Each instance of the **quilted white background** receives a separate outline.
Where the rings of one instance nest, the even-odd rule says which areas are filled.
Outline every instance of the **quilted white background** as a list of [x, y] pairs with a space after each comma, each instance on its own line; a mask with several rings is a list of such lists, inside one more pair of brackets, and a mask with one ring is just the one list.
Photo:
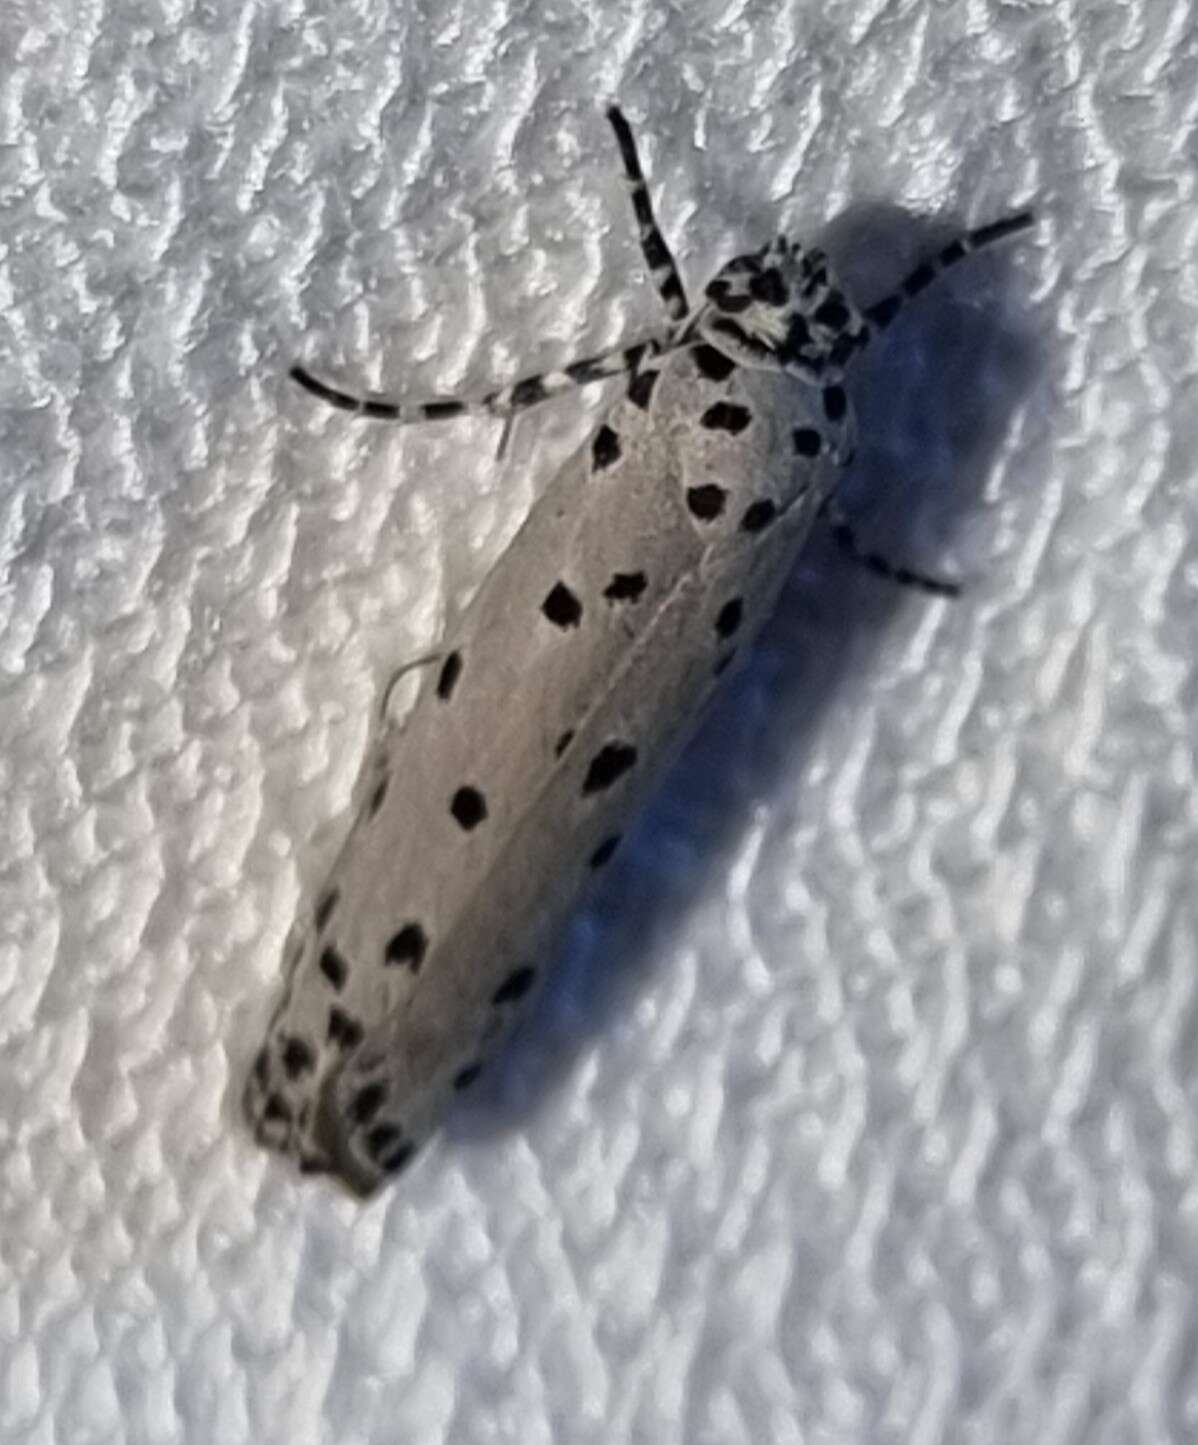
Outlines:
[[[761, 1445], [1192, 1441], [1198, 1438], [1195, 689], [1198, 682], [1197, 22], [1189, 0], [600, 3], [47, 0], [5, 9], [0, 38], [0, 1440], [18, 1442]], [[1033, 201], [1039, 228], [927, 293], [854, 375], [864, 443], [845, 490], [864, 538], [897, 558], [968, 579], [953, 605], [880, 583], [815, 540], [764, 639], [567, 940], [549, 993], [512, 1050], [406, 1178], [365, 1208], [258, 1151], [241, 1125], [237, 1095], [276, 992], [283, 934], [333, 856], [383, 680], [436, 641], [602, 401], [566, 398], [527, 416], [497, 464], [495, 427], [463, 422], [400, 433], [324, 410], [285, 379], [299, 356], [327, 376], [415, 395], [479, 388], [639, 332], [657, 318], [603, 105], [618, 97], [637, 126], [658, 208], [694, 292], [720, 262], [782, 230], [826, 242], [862, 301], [885, 291], [931, 242]]]

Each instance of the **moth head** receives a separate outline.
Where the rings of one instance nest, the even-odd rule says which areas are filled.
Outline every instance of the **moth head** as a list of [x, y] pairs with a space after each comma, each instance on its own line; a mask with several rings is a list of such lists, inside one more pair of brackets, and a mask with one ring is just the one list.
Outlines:
[[782, 370], [803, 380], [824, 384], [838, 380], [849, 360], [868, 340], [870, 329], [834, 280], [823, 251], [809, 250], [780, 236], [758, 251], [736, 257], [721, 268], [705, 289], [706, 303], [699, 312], [695, 328], [701, 338], [741, 366]]

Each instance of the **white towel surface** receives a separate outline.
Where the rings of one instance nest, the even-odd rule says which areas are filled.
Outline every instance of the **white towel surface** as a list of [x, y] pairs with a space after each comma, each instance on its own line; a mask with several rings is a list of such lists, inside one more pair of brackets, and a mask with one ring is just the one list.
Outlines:
[[[1195, 663], [1198, 647], [1198, 142], [1198, 23], [1189, 0], [597, 4], [43, 0], [0, 21], [0, 1221], [0, 1438], [8, 1445], [507, 1445], [1029, 1445], [1191, 1441], [1198, 1436]], [[616, 98], [636, 124], [660, 215], [694, 291], [720, 262], [781, 230], [826, 244], [861, 301], [882, 294], [930, 244], [1031, 201], [1041, 224], [928, 292], [853, 376], [863, 441], [844, 493], [870, 546], [968, 581], [952, 605], [891, 587], [813, 542], [768, 632], [568, 939], [546, 999], [478, 1095], [398, 1185], [365, 1208], [260, 1152], [240, 1124], [239, 1088], [278, 988], [281, 940], [333, 857], [383, 680], [437, 640], [603, 401], [568, 397], [524, 417], [499, 463], [494, 426], [455, 422], [400, 433], [324, 410], [285, 379], [289, 363], [410, 397], [474, 389], [636, 334], [657, 317], [603, 106]]]

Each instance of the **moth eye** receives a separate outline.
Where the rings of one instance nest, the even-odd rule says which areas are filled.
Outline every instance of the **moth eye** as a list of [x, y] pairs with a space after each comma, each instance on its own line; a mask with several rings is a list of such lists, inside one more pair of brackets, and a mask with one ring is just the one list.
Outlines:
[[787, 290], [778, 269], [771, 267], [752, 277], [749, 283], [749, 291], [754, 300], [776, 307], [784, 306], [787, 298]]

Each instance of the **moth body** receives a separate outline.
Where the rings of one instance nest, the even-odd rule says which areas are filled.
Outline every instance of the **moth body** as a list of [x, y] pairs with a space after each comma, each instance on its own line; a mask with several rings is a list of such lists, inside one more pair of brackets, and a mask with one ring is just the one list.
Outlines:
[[[343, 409], [403, 423], [477, 410], [504, 417], [573, 386], [622, 375], [623, 395], [539, 499], [422, 676], [404, 726], [380, 739], [352, 829], [326, 884], [288, 942], [286, 984], [245, 1091], [245, 1110], [258, 1139], [312, 1171], [330, 1171], [363, 1196], [408, 1162], [456, 1091], [470, 1086], [540, 984], [554, 938], [581, 891], [610, 862], [631, 819], [696, 725], [720, 678], [759, 630], [852, 449], [854, 423], [841, 376], [850, 360], [902, 305], [902, 292], [860, 313], [838, 287], [823, 256], [781, 238], [724, 266], [692, 312], [655, 222], [627, 123], [612, 111], [646, 254], [670, 322], [649, 341], [522, 382], [470, 404], [451, 399], [411, 406], [341, 393], [296, 370], [302, 384]], [[1031, 223], [1022, 215], [964, 238], [923, 269], [933, 274], [976, 247]]]

